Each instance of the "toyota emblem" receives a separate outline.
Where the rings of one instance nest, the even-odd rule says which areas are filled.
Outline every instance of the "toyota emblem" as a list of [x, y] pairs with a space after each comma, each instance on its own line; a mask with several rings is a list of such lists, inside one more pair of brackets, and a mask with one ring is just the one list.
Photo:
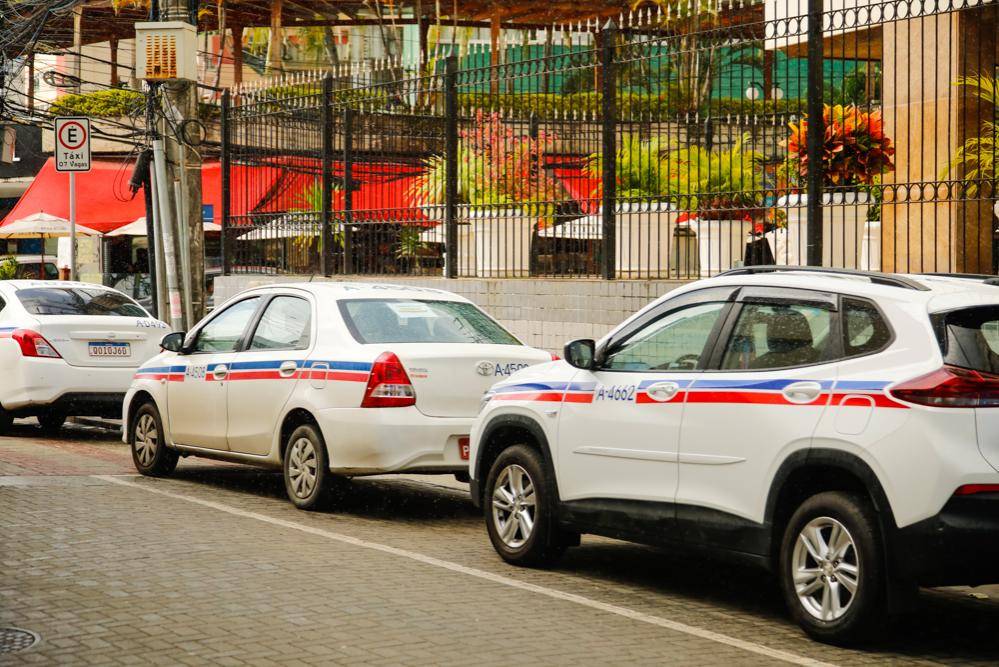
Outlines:
[[476, 366], [476, 371], [479, 375], [487, 377], [495, 375], [495, 365], [493, 362], [484, 360], [479, 362]]

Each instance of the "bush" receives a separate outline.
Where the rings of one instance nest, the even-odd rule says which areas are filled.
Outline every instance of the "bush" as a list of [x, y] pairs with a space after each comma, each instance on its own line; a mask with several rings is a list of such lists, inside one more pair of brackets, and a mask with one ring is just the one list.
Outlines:
[[145, 95], [137, 91], [125, 89], [106, 89], [87, 93], [66, 95], [58, 99], [50, 106], [49, 111], [54, 115], [71, 115], [108, 118], [134, 115], [142, 111], [145, 106]]
[[[803, 111], [803, 102], [796, 100], [754, 100], [730, 98], [713, 99], [697, 110], [677, 89], [673, 88], [657, 94], [618, 91], [616, 103], [618, 120], [655, 121], [668, 120], [682, 114], [696, 112], [717, 117], [732, 114], [754, 115]], [[487, 92], [459, 93], [459, 107], [465, 112], [474, 109], [499, 112], [509, 116], [526, 118], [533, 114], [542, 119], [578, 118], [601, 118], [602, 94], [594, 92], [582, 92], [565, 94], [509, 93], [492, 94]]]

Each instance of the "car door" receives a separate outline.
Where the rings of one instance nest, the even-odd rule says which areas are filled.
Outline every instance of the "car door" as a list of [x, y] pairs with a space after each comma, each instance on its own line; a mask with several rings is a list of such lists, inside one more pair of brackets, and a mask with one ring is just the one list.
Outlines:
[[730, 306], [731, 287], [697, 291], [665, 303], [637, 319], [608, 341], [599, 353], [597, 370], [582, 370], [575, 375], [561, 407], [558, 432], [558, 480], [560, 496], [565, 501], [589, 499], [620, 499], [663, 503], [662, 509], [671, 514], [677, 479], [677, 450], [687, 388], [695, 381], [711, 350], [711, 345]]
[[278, 294], [267, 298], [244, 347], [230, 366], [227, 400], [228, 446], [231, 451], [256, 455], [265, 455], [269, 453], [281, 414], [296, 386], [313, 342], [313, 304], [305, 295]]
[[816, 428], [828, 404], [836, 377], [840, 334], [836, 294], [777, 288], [746, 287], [742, 290], [706, 372], [699, 376], [688, 392], [679, 450], [678, 523], [690, 540], [737, 550], [752, 550], [760, 545], [741, 544], [748, 535], [759, 536], [761, 532], [741, 530], [762, 524], [769, 483], [787, 452], [809, 447]]
[[261, 301], [260, 296], [250, 296], [220, 310], [195, 332], [183, 355], [178, 355], [178, 362], [186, 364], [182, 382], [168, 382], [168, 412], [172, 438], [175, 443], [219, 450], [227, 450], [227, 397], [229, 366], [232, 362]]

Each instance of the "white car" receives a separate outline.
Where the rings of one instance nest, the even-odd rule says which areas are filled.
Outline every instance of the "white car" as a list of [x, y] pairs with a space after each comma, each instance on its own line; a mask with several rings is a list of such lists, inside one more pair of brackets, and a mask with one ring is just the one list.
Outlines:
[[565, 361], [527, 369], [493, 387], [472, 430], [470, 470], [473, 499], [484, 506], [488, 533], [497, 552], [512, 564], [549, 564], [584, 533], [707, 551], [759, 564], [776, 572], [792, 615], [811, 636], [834, 643], [856, 640], [915, 597], [917, 586], [999, 583], [999, 279], [909, 276], [813, 270], [781, 271], [772, 268], [739, 271], [679, 288], [648, 306], [599, 341], [579, 340], [565, 346]]
[[300, 508], [313, 509], [329, 498], [328, 487], [336, 477], [394, 472], [453, 473], [467, 475], [468, 433], [483, 394], [495, 381], [529, 365], [553, 360], [551, 354], [525, 346], [470, 301], [448, 292], [418, 287], [327, 282], [278, 285], [245, 291], [229, 300], [187, 334], [171, 334], [162, 340], [165, 351], [138, 370], [124, 403], [125, 440], [131, 444], [135, 466], [144, 475], [166, 475], [174, 469], [180, 455], [198, 455], [283, 469], [288, 496]]
[[110, 288], [85, 283], [23, 280], [0, 281], [0, 367], [5, 375], [0, 387], [0, 431], [9, 427], [15, 417], [36, 416], [45, 428], [58, 429], [68, 416], [120, 417], [122, 401], [137, 367], [159, 352], [158, 344], [167, 325], [155, 319], [132, 299]]

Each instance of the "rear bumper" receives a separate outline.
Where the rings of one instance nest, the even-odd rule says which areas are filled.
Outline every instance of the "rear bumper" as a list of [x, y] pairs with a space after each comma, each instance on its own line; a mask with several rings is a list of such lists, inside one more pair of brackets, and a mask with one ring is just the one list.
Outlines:
[[897, 572], [904, 578], [929, 586], [956, 585], [974, 585], [999, 583], [999, 494], [980, 494], [971, 496], [952, 498], [938, 515], [898, 530], [893, 546], [892, 552]]
[[461, 459], [459, 438], [468, 436], [473, 418], [441, 418], [425, 416], [414, 407], [401, 408], [337, 408], [318, 411], [317, 417], [329, 450], [331, 470], [345, 474], [375, 474], [385, 472], [452, 472], [467, 471], [468, 461]]
[[55, 407], [66, 410], [68, 415], [89, 415], [114, 418], [119, 418], [121, 414], [121, 403], [131, 383], [136, 369], [131, 367], [115, 368], [103, 368], [71, 366], [61, 359], [20, 359], [6, 374], [5, 382], [0, 390], [0, 402], [5, 410], [18, 414], [34, 414]]

